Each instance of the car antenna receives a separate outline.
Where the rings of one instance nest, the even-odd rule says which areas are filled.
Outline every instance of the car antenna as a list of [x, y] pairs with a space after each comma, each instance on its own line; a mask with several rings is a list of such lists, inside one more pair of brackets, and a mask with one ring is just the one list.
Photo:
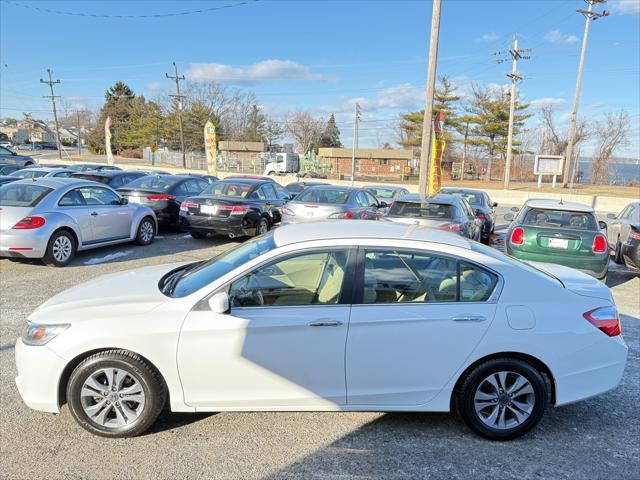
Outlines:
[[559, 203], [559, 205], [564, 205], [562, 197], [561, 196]]

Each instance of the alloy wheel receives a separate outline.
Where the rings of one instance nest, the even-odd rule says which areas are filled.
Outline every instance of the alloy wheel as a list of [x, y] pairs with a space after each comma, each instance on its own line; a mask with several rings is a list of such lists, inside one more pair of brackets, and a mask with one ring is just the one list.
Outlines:
[[109, 428], [117, 428], [132, 424], [139, 418], [145, 408], [145, 394], [140, 380], [130, 372], [121, 368], [103, 368], [90, 374], [84, 382], [80, 394], [81, 405], [84, 412], [91, 421], [101, 426]]
[[56, 238], [52, 246], [52, 255], [57, 262], [63, 263], [67, 261], [71, 255], [72, 250], [73, 246], [70, 239], [66, 235], [61, 235]]
[[154, 227], [151, 222], [147, 220], [143, 222], [140, 228], [140, 237], [142, 241], [146, 243], [150, 242], [153, 238], [154, 232]]
[[261, 219], [258, 226], [258, 235], [261, 235], [267, 233], [269, 229], [266, 219]]
[[486, 426], [500, 430], [506, 430], [519, 426], [529, 418], [534, 408], [536, 399], [533, 387], [528, 379], [522, 375], [512, 371], [500, 371], [487, 376], [477, 387], [474, 397], [474, 405], [477, 416]]

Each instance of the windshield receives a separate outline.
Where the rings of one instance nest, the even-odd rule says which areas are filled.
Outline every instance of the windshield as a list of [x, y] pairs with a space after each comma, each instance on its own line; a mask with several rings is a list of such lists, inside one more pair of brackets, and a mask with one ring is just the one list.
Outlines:
[[11, 183], [0, 187], [0, 205], [4, 206], [19, 207], [34, 207], [47, 195], [54, 189], [29, 183], [27, 184], [19, 184]]
[[459, 198], [463, 198], [467, 200], [471, 205], [478, 206], [482, 206], [483, 204], [482, 194], [469, 192], [463, 192], [449, 191], [443, 190], [442, 192], [453, 196]]
[[388, 216], [410, 217], [448, 220], [453, 218], [454, 206], [447, 204], [406, 202], [398, 201], [391, 206]]
[[584, 230], [598, 230], [595, 218], [592, 213], [586, 212], [564, 211], [532, 208], [525, 215], [522, 224], [526, 226], [553, 228], [566, 228]]
[[392, 199], [394, 195], [395, 191], [394, 189], [386, 188], [367, 188], [368, 191], [372, 193], [379, 199]]
[[311, 188], [298, 195], [295, 200], [297, 202], [313, 203], [332, 204], [345, 204], [349, 197], [351, 190], [333, 189], [317, 189]]
[[170, 190], [171, 188], [179, 179], [171, 178], [167, 178], [159, 176], [144, 176], [146, 177], [141, 177], [131, 182], [126, 185], [126, 189], [148, 189], [166, 191]]
[[220, 254], [208, 261], [198, 265], [191, 270], [180, 270], [166, 278], [162, 290], [164, 294], [173, 297], [184, 297], [195, 292], [247, 262], [276, 248], [272, 231], [270, 233], [254, 238]]
[[202, 192], [202, 195], [222, 196], [246, 198], [252, 188], [252, 184], [241, 182], [227, 182], [223, 181], [212, 184]]

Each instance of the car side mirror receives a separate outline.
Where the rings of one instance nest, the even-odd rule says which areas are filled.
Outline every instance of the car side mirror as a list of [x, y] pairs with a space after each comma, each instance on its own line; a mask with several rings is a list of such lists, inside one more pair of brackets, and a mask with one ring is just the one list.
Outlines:
[[387, 208], [388, 206], [388, 204], [386, 202], [382, 201], [378, 204], [378, 208]]
[[491, 205], [493, 208], [498, 207], [498, 202], [493, 202]]
[[606, 230], [607, 228], [607, 223], [603, 221], [598, 221], [599, 228], [602, 230]]
[[121, 199], [120, 197], [120, 205], [127, 205], [129, 202], [127, 198], [122, 197]]
[[230, 312], [230, 302], [229, 297], [227, 292], [219, 292], [209, 298], [208, 302], [211, 309], [214, 313], [219, 314], [226, 314]]
[[616, 219], [617, 215], [614, 213], [608, 213], [606, 217], [608, 219], [612, 219], [612, 220]]
[[520, 210], [520, 208], [518, 207], [512, 207], [510, 210], [513, 212], [519, 212]]
[[513, 221], [515, 217], [516, 216], [512, 213], [508, 213], [504, 215], [504, 219], [507, 221]]

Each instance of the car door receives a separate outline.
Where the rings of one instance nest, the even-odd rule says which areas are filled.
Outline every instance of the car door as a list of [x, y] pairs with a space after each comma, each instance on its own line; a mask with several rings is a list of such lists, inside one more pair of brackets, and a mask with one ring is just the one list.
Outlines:
[[264, 207], [272, 219], [272, 223], [277, 223], [280, 218], [279, 208], [281, 207], [283, 203], [272, 184], [263, 184], [259, 189], [261, 195], [265, 200]]
[[58, 202], [58, 210], [62, 213], [70, 217], [77, 227], [76, 232], [79, 237], [79, 243], [82, 244], [90, 243], [94, 238], [92, 223], [92, 218], [89, 213], [89, 208], [86, 204], [83, 196], [78, 188], [65, 193]]
[[433, 399], [461, 366], [483, 336], [493, 319], [497, 307], [492, 296], [500, 280], [495, 273], [457, 258], [426, 251], [383, 248], [360, 248], [358, 256], [358, 278], [355, 282], [362, 286], [356, 292], [350, 318], [346, 356], [347, 402], [349, 406], [401, 406], [422, 405]]
[[367, 219], [371, 216], [370, 209], [371, 211], [370, 203], [365, 192], [363, 191], [358, 191], [355, 197], [355, 202], [356, 206], [354, 210], [354, 214], [353, 218], [360, 219]]
[[240, 276], [227, 287], [231, 306], [228, 314], [213, 314], [209, 309], [195, 308], [187, 315], [181, 331], [177, 357], [186, 404], [201, 408], [320, 408], [333, 405], [344, 405], [346, 401], [344, 357], [350, 306], [347, 294], [341, 290], [348, 272], [349, 250], [342, 248], [322, 248], [284, 255]]
[[100, 186], [88, 186], [78, 188], [89, 208], [89, 214], [92, 219], [92, 229], [93, 237], [90, 243], [97, 243], [128, 238], [130, 237], [132, 218], [132, 210], [129, 206], [121, 204], [120, 197], [112, 190], [108, 188]]

